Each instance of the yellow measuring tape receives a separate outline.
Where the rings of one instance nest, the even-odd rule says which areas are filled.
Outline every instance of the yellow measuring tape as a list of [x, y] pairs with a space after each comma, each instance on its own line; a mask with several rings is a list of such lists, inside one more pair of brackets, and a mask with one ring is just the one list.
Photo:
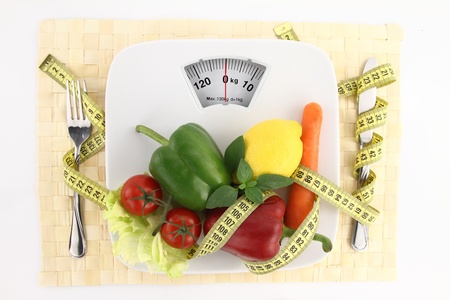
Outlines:
[[[390, 64], [383, 64], [364, 73], [360, 76], [346, 80], [338, 84], [338, 93], [340, 97], [351, 96], [355, 96], [357, 102], [361, 93], [373, 87], [381, 88], [396, 81], [394, 72]], [[387, 101], [377, 97], [375, 106], [372, 109], [361, 114], [357, 117], [355, 135], [358, 145], [360, 133], [369, 130], [383, 126], [386, 122], [388, 105]], [[383, 137], [374, 132], [372, 141], [359, 150], [356, 155], [353, 171], [353, 177], [358, 178], [360, 169], [366, 165], [372, 164], [380, 160], [383, 150]], [[368, 203], [373, 199], [376, 174], [371, 170], [367, 181], [365, 185], [354, 192], [353, 195], [359, 200]], [[300, 41], [295, 33], [291, 24], [286, 22], [274, 28], [275, 33], [279, 39]]]
[[[200, 244], [193, 247], [188, 254], [189, 259], [210, 254], [215, 252], [225, 245], [237, 229], [253, 211], [257, 208], [258, 204], [256, 204], [244, 196], [241, 196], [234, 204], [230, 206], [216, 222], [210, 230], [205, 236]], [[317, 200], [307, 217], [280, 250], [275, 257], [269, 260], [254, 262], [243, 260], [244, 264], [250, 272], [257, 274], [265, 274], [276, 270], [286, 265], [295, 259], [305, 250], [312, 240], [317, 229], [319, 220], [319, 200]], [[263, 199], [264, 201], [272, 196], [277, 195], [271, 191], [265, 191]]]
[[[396, 81], [396, 77], [390, 64], [383, 64], [357, 77], [341, 82], [338, 86], [338, 92], [340, 96], [355, 96], [357, 102], [361, 93], [373, 87], [381, 88]], [[382, 126], [386, 124], [388, 104], [387, 101], [377, 97], [375, 105], [372, 109], [361, 114], [357, 118], [356, 122], [355, 139], [359, 144], [359, 137], [361, 132], [374, 129]], [[383, 137], [374, 131], [372, 141], [359, 150], [356, 155], [353, 171], [353, 177], [358, 178], [360, 169], [364, 166], [372, 164], [380, 160], [383, 152]], [[368, 203], [373, 199], [376, 174], [371, 170], [366, 184], [353, 193], [361, 201]]]
[[[104, 200], [109, 191], [104, 187], [78, 172], [75, 162], [74, 155], [74, 150], [73, 148], [63, 156], [63, 169], [64, 179], [69, 188], [75, 191], [85, 198], [93, 202], [103, 208], [107, 208]], [[80, 164], [91, 157], [102, 149], [105, 143], [105, 117], [104, 112], [86, 93], [82, 92], [83, 106], [87, 116], [90, 121], [97, 130], [83, 144], [80, 150]], [[57, 82], [65, 89], [66, 87], [66, 80], [70, 82], [76, 78], [64, 65], [53, 56], [49, 54], [41, 64], [39, 68]]]
[[293, 29], [290, 23], [288, 22], [286, 22], [282, 24], [278, 26], [277, 26], [273, 29], [275, 34], [279, 39], [288, 40], [299, 41], [299, 39]]
[[[330, 203], [356, 220], [365, 225], [373, 224], [380, 212], [369, 205], [364, 201], [360, 201], [356, 196], [344, 191], [329, 180], [317, 173], [301, 165], [300, 165], [291, 177], [299, 184], [318, 195], [316, 202], [307, 217], [283, 246], [275, 257], [269, 260], [255, 262], [243, 261], [250, 272], [258, 274], [265, 274], [285, 266], [297, 257], [308, 247], [316, 232], [319, 220], [319, 200], [323, 199]], [[193, 247], [188, 254], [189, 259], [210, 254], [215, 252], [225, 245], [232, 235], [251, 213], [255, 210], [258, 205], [243, 196], [228, 208], [205, 236], [200, 244]], [[264, 193], [263, 201], [276, 194], [270, 190]], [[367, 195], [359, 195], [363, 199], [367, 199]]]
[[[366, 225], [372, 224], [380, 213], [376, 209], [368, 205], [372, 198], [374, 193], [375, 174], [371, 171], [367, 185], [351, 194], [344, 191], [336, 185], [319, 174], [300, 165], [292, 176], [295, 182], [316, 193], [318, 197], [313, 208], [305, 220], [284, 245], [276, 256], [270, 260], [261, 262], [255, 262], [243, 261], [250, 272], [258, 274], [263, 274], [271, 272], [284, 266], [296, 258], [308, 247], [316, 232], [319, 220], [319, 199], [324, 199], [353, 218]], [[213, 253], [220, 249], [250, 214], [256, 209], [257, 205], [245, 197], [241, 197], [232, 205], [214, 225], [199, 245], [192, 248], [187, 257], [193, 258]], [[79, 194], [103, 208], [106, 208], [104, 200], [109, 191], [105, 188], [81, 174], [75, 168], [73, 148], [63, 156], [64, 179], [67, 185]], [[103, 148], [105, 141], [105, 114], [86, 93], [82, 92], [82, 97], [87, 116], [97, 130], [82, 146], [80, 156], [80, 162], [85, 161]], [[386, 64], [368, 72], [365, 76], [357, 77], [343, 82], [338, 85], [339, 96], [357, 95], [363, 91], [374, 86], [380, 87], [395, 81], [395, 77], [390, 66]], [[385, 123], [387, 114], [387, 102], [377, 97], [377, 102], [373, 110], [367, 112], [358, 117], [356, 133], [358, 138], [360, 132], [381, 126]], [[64, 88], [67, 80], [72, 81], [75, 77], [67, 68], [52, 55], [48, 55], [39, 68], [47, 74]], [[367, 147], [358, 152], [353, 176], [357, 176], [358, 169], [365, 165], [372, 163], [380, 159], [382, 148], [382, 137], [375, 133], [372, 143]], [[299, 40], [292, 27], [288, 22], [274, 28], [275, 33], [280, 39], [291, 40]], [[276, 194], [268, 190], [264, 195], [264, 200]]]
[[310, 244], [317, 230], [319, 219], [319, 201], [317, 200], [307, 217], [289, 239], [286, 244], [282, 246], [279, 252], [275, 256], [275, 257], [269, 260], [256, 262], [243, 261], [249, 271], [256, 274], [265, 274], [279, 269], [296, 259]]
[[301, 185], [316, 194], [320, 198], [326, 201], [364, 225], [371, 225], [376, 219], [380, 212], [366, 203], [361, 201], [354, 195], [342, 190], [339, 186], [317, 173], [304, 166], [300, 165], [294, 173], [292, 177], [296, 183]]
[[[251, 201], [246, 197], [242, 196], [232, 205], [228, 208], [213, 226], [208, 233], [203, 239], [200, 245], [197, 245], [191, 249], [188, 255], [189, 258], [198, 257], [213, 253], [220, 249], [224, 245], [226, 244], [236, 230], [257, 207], [258, 205]], [[272, 192], [272, 191], [264, 192], [263, 201], [276, 194]]]

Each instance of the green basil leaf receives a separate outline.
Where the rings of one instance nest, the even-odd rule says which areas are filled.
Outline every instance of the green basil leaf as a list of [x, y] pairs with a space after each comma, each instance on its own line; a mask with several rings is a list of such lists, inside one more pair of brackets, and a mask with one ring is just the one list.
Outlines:
[[259, 204], [263, 203], [263, 194], [261, 190], [261, 189], [256, 186], [254, 187], [249, 187], [245, 189], [245, 195], [247, 198], [255, 203]]
[[224, 162], [229, 173], [231, 174], [235, 172], [237, 170], [240, 160], [244, 158], [245, 152], [245, 145], [243, 136], [242, 135], [238, 137], [227, 147], [227, 148], [224, 153]]
[[274, 174], [262, 174], [256, 179], [257, 183], [257, 185], [262, 191], [278, 189], [279, 188], [285, 187], [291, 185], [294, 181], [292, 178]]
[[248, 187], [255, 187], [257, 184], [257, 182], [252, 180], [253, 181], [250, 181], [245, 184], [247, 188]]
[[228, 185], [225, 185], [220, 187], [213, 192], [208, 199], [206, 204], [206, 208], [210, 209], [218, 207], [227, 207], [234, 203], [236, 201], [238, 194], [238, 189]]
[[237, 170], [237, 178], [240, 184], [241, 183], [245, 183], [249, 182], [252, 178], [253, 174], [253, 172], [249, 164], [243, 159], [241, 159]]

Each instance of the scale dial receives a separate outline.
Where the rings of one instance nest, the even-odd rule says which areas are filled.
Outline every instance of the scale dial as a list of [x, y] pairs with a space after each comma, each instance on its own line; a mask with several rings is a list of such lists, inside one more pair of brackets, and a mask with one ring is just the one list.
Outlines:
[[197, 62], [185, 66], [184, 71], [192, 91], [198, 102], [202, 108], [217, 104], [227, 105], [232, 104], [248, 107], [252, 101], [266, 70], [266, 66], [248, 59], [236, 58], [213, 58], [205, 60], [201, 59]]

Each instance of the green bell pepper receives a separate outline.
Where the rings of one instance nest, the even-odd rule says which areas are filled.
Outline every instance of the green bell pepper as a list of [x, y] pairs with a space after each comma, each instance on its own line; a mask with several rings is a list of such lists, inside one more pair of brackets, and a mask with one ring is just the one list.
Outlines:
[[223, 160], [223, 155], [215, 142], [208, 132], [198, 124], [193, 123], [189, 123], [181, 126], [171, 134], [169, 140], [147, 127], [139, 124], [135, 130], [146, 135], [158, 142], [162, 145], [153, 152], [149, 165], [149, 170], [152, 175], [167, 192], [171, 195], [174, 200], [182, 206], [192, 210], [201, 211], [206, 208], [206, 203], [210, 195], [221, 186], [231, 184], [231, 176], [228, 172]]

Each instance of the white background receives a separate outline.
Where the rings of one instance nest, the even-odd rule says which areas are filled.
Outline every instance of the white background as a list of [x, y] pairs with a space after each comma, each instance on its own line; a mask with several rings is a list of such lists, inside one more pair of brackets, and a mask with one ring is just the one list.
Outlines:
[[311, 1], [227, 0], [223, 1], [177, 0], [79, 1], [34, 0], [0, 0], [0, 123], [1, 129], [0, 162], [0, 293], [3, 299], [111, 299], [183, 299], [206, 298], [214, 291], [219, 295], [213, 299], [239, 298], [230, 289], [230, 284], [171, 286], [118, 286], [50, 288], [38, 286], [38, 274], [40, 270], [40, 240], [36, 175], [36, 147], [37, 47], [39, 24], [42, 19], [62, 18], [160, 19], [165, 18], [195, 18], [200, 19], [363, 23], [374, 24], [397, 23], [404, 28], [401, 58], [402, 144], [399, 205], [398, 254], [398, 280], [394, 282], [311, 283], [261, 284], [233, 284], [239, 289], [241, 298], [266, 299], [307, 299], [327, 297], [331, 299], [405, 299], [410, 297], [432, 299], [446, 298], [450, 275], [450, 257], [448, 249], [450, 198], [445, 192], [449, 185], [447, 172], [450, 166], [447, 143], [448, 134], [443, 129], [448, 129], [450, 46], [450, 13], [444, 1], [435, 0], [421, 1], [416, 0], [404, 1], [387, 0], [369, 1], [344, 0]]

